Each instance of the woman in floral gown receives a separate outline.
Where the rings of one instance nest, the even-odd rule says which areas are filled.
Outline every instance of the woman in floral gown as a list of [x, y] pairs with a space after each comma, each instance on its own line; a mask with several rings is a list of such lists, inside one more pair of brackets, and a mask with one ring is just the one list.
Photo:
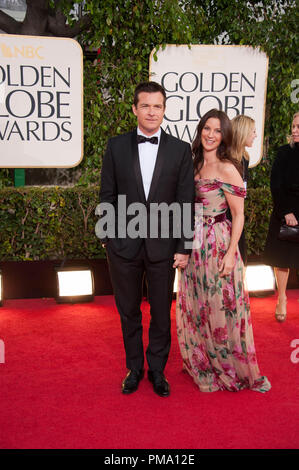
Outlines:
[[[244, 268], [238, 247], [238, 242], [244, 223], [244, 203], [245, 191], [241, 175], [230, 155], [230, 149], [232, 133], [230, 121], [224, 112], [212, 109], [201, 118], [197, 130], [197, 134], [192, 147], [194, 159], [196, 199], [195, 220], [195, 229], [192, 252], [186, 269], [180, 271], [178, 287], [177, 310], [177, 332], [184, 368], [190, 374], [201, 391], [206, 392], [221, 390], [237, 391], [246, 388], [262, 392], [268, 391], [271, 387], [268, 379], [260, 374], [255, 351], [248, 295], [244, 288]], [[229, 206], [232, 216], [232, 223], [226, 219], [225, 212]]]

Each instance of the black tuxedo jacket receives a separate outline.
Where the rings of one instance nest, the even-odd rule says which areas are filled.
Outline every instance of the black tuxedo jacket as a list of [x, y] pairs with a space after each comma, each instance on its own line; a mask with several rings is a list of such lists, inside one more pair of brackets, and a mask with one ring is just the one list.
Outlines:
[[[173, 257], [173, 253], [189, 253], [191, 249], [185, 248], [185, 241], [191, 241], [190, 235], [186, 238], [183, 232], [183, 225], [181, 216], [181, 234], [180, 238], [175, 232], [178, 221], [173, 212], [169, 211], [168, 221], [169, 225], [169, 238], [164, 238], [160, 231], [161, 227], [161, 218], [159, 213], [158, 222], [158, 236], [154, 238], [150, 236], [150, 218], [154, 211], [153, 207], [163, 203], [168, 204], [179, 203], [182, 217], [182, 203], [189, 203], [191, 207], [189, 224], [193, 229], [194, 208], [194, 178], [192, 158], [190, 145], [176, 138], [165, 133], [162, 129], [156, 162], [147, 201], [145, 197], [139, 159], [137, 139], [137, 130], [134, 131], [109, 139], [102, 166], [101, 178], [100, 203], [111, 203], [115, 209], [115, 237], [108, 237], [109, 248], [124, 258], [131, 259], [135, 257], [144, 241], [147, 253], [151, 261], [158, 261]], [[125, 236], [118, 229], [119, 225], [129, 228], [128, 224], [136, 224], [137, 218], [143, 231], [143, 235], [136, 238], [132, 237], [127, 232]], [[133, 214], [135, 206], [128, 207], [134, 203], [141, 203], [143, 208], [142, 216], [136, 204], [137, 212]], [[118, 196], [122, 196], [122, 207], [118, 202]], [[118, 212], [121, 206], [121, 213]]]

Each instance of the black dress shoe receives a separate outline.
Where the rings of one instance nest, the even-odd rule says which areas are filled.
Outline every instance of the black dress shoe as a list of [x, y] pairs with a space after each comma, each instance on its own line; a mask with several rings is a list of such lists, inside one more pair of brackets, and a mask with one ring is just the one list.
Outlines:
[[150, 381], [153, 385], [154, 392], [158, 395], [162, 397], [166, 397], [170, 395], [170, 389], [169, 384], [165, 377], [163, 373], [158, 371], [153, 371], [149, 370], [148, 373], [148, 377]]
[[144, 376], [144, 370], [137, 370], [131, 369], [133, 370], [130, 370], [125, 378], [122, 383], [122, 393], [127, 394], [133, 393], [134, 392], [138, 389], [139, 383], [142, 379]]

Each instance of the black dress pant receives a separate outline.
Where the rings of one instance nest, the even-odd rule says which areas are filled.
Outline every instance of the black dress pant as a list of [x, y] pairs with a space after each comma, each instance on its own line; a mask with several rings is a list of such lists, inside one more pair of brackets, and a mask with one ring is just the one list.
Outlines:
[[117, 255], [109, 246], [108, 241], [107, 250], [108, 264], [117, 307], [120, 315], [126, 358], [126, 365], [128, 369], [142, 369], [144, 365], [142, 314], [140, 307], [142, 299], [143, 276], [146, 276], [151, 317], [149, 331], [149, 343], [146, 352], [146, 357], [150, 370], [163, 371], [168, 358], [171, 340], [170, 331], [170, 318], [175, 270], [172, 266], [174, 259], [169, 259], [157, 262], [151, 262], [148, 258], [144, 244], [136, 257], [131, 260]]

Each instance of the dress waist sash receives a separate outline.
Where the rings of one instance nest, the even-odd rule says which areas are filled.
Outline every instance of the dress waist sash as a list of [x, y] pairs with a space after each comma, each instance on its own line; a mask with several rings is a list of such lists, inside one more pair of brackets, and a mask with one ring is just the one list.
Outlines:
[[203, 224], [206, 225], [213, 225], [213, 224], [225, 221], [227, 219], [226, 214], [226, 212], [219, 214], [214, 217], [215, 216], [204, 215], [203, 218]]

